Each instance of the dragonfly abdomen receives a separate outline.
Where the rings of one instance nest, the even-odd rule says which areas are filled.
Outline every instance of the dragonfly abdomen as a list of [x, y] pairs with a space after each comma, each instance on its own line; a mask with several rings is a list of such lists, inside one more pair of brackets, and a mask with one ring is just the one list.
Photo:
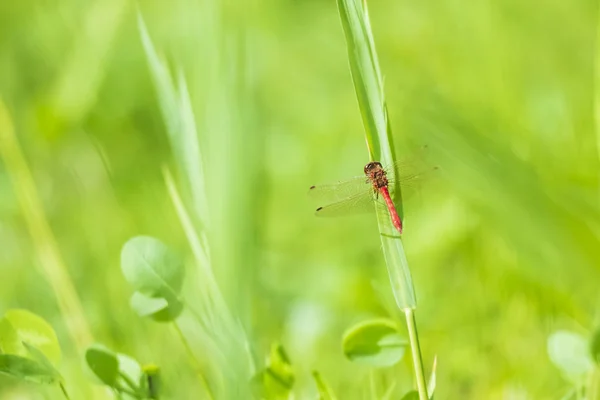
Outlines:
[[384, 199], [390, 215], [393, 224], [396, 229], [402, 234], [402, 222], [398, 214], [395, 206], [392, 200], [387, 186], [379, 188], [379, 191]]

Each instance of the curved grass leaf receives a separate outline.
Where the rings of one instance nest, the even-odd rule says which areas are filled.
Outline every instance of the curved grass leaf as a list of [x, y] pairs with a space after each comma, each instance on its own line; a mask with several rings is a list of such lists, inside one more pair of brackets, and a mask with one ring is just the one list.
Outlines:
[[146, 236], [136, 236], [124, 244], [121, 254], [121, 268], [126, 280], [131, 284], [136, 291], [150, 297], [176, 298], [182, 286], [184, 275], [184, 266], [180, 258], [158, 239]]
[[376, 367], [385, 367], [393, 365], [400, 361], [404, 355], [409, 342], [400, 335], [394, 322], [387, 319], [377, 319], [369, 321], [362, 322], [349, 329], [344, 335], [343, 340], [343, 352], [348, 359], [354, 362]]

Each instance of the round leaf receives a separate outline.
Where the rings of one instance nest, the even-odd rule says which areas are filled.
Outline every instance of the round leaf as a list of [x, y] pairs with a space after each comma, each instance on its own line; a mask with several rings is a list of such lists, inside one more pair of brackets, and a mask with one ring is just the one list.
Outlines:
[[161, 297], [166, 298], [177, 297], [183, 283], [184, 267], [182, 261], [167, 246], [157, 239], [145, 236], [138, 236], [129, 240], [123, 247], [121, 254], [121, 268], [126, 280], [132, 285], [135, 290], [151, 297]]
[[[117, 356], [119, 364], [119, 376], [117, 380], [118, 386], [125, 388], [129, 388], [136, 392], [139, 390], [139, 386], [143, 373], [140, 364], [134, 359], [124, 354], [118, 353]], [[135, 400], [138, 398], [126, 393], [122, 393], [122, 399], [128, 399]], [[134, 387], [130, 386], [132, 383]]]
[[406, 339], [399, 334], [394, 322], [387, 319], [378, 319], [360, 323], [349, 329], [345, 334], [343, 340], [343, 349], [344, 353], [349, 360], [371, 366], [380, 367], [384, 367], [393, 365], [400, 361], [404, 355], [408, 343]]
[[165, 309], [168, 307], [168, 301], [161, 297], [150, 297], [146, 296], [141, 293], [136, 291], [130, 299], [130, 306], [139, 316], [144, 317], [148, 317]]
[[[51, 326], [42, 318], [26, 310], [14, 309], [5, 313], [4, 320], [8, 321], [17, 335], [19, 342], [24, 342], [38, 349], [52, 364], [57, 365], [60, 360], [61, 352], [58, 340], [56, 334]], [[14, 346], [14, 354], [23, 355], [28, 354]], [[10, 330], [3, 322], [3, 326], [2, 330], [6, 332]], [[13, 351], [4, 351], [11, 354]]]
[[588, 351], [589, 348], [587, 339], [576, 333], [567, 331], [557, 331], [550, 336], [547, 344], [547, 348], [550, 359], [555, 366], [560, 369], [567, 379], [575, 382], [585, 374], [592, 368], [593, 364]]
[[117, 381], [119, 370], [119, 362], [116, 354], [104, 346], [99, 344], [96, 344], [89, 347], [86, 351], [85, 357], [87, 365], [97, 378], [105, 384], [111, 387], [114, 387]]
[[120, 375], [125, 375], [130, 381], [138, 383], [143, 372], [141, 367], [137, 360], [127, 355], [118, 352], [117, 357], [119, 365], [118, 367]]
[[8, 375], [18, 379], [20, 379], [37, 383], [53, 383], [61, 379], [54, 369], [31, 359], [11, 354], [0, 354], [0, 373]]

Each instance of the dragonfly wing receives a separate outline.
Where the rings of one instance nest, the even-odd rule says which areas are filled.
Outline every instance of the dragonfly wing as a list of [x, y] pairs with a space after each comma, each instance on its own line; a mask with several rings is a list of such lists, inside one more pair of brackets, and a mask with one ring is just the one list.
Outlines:
[[322, 203], [331, 203], [346, 200], [360, 194], [367, 194], [371, 192], [372, 188], [367, 179], [366, 176], [357, 176], [347, 180], [331, 184], [328, 184], [312, 186], [309, 190], [309, 196], [314, 199]]
[[435, 176], [438, 167], [424, 166], [416, 166], [412, 165], [408, 168], [398, 167], [399, 179], [392, 177], [389, 180], [389, 188], [391, 195], [395, 197], [396, 185], [399, 180], [403, 200], [405, 200], [411, 197], [419, 190], [423, 183]]
[[315, 215], [319, 217], [333, 217], [372, 212], [374, 211], [374, 205], [377, 203], [372, 192], [364, 192], [359, 194], [352, 196], [331, 204], [321, 207], [316, 210]]

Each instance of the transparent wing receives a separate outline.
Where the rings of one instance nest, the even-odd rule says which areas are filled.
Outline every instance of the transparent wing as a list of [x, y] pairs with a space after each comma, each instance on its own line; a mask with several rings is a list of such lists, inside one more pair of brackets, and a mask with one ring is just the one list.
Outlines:
[[398, 168], [397, 169], [400, 178], [395, 178], [394, 168], [385, 168], [388, 173], [389, 189], [392, 196], [395, 195], [396, 184], [399, 180], [403, 200], [406, 200], [416, 193], [423, 184], [425, 182], [436, 174], [438, 167], [424, 166], [416, 166], [413, 164], [405, 165], [400, 162], [393, 165]]
[[[366, 176], [360, 175], [338, 183], [312, 186], [309, 191], [309, 196], [322, 204], [329, 204], [318, 208], [316, 212], [316, 216], [330, 216], [347, 215], [355, 213], [370, 212], [374, 210], [373, 200], [377, 200], [378, 207], [387, 210], [382, 198], [373, 194], [373, 187]], [[423, 181], [434, 175], [438, 167], [433, 167], [423, 160], [426, 147], [422, 147], [417, 154], [385, 167], [389, 183], [389, 191], [396, 204], [400, 204], [396, 191], [399, 185], [402, 195], [402, 199], [406, 200], [417, 192]]]
[[315, 215], [319, 217], [329, 217], [346, 216], [356, 214], [373, 213], [376, 206], [387, 213], [387, 208], [381, 196], [377, 197], [372, 192], [364, 192], [328, 205], [320, 207], [316, 210]]
[[372, 191], [372, 186], [368, 181], [366, 176], [357, 176], [346, 180], [331, 184], [318, 185], [312, 186], [309, 190], [309, 196], [321, 203], [326, 204], [346, 200], [357, 195], [369, 195]]

